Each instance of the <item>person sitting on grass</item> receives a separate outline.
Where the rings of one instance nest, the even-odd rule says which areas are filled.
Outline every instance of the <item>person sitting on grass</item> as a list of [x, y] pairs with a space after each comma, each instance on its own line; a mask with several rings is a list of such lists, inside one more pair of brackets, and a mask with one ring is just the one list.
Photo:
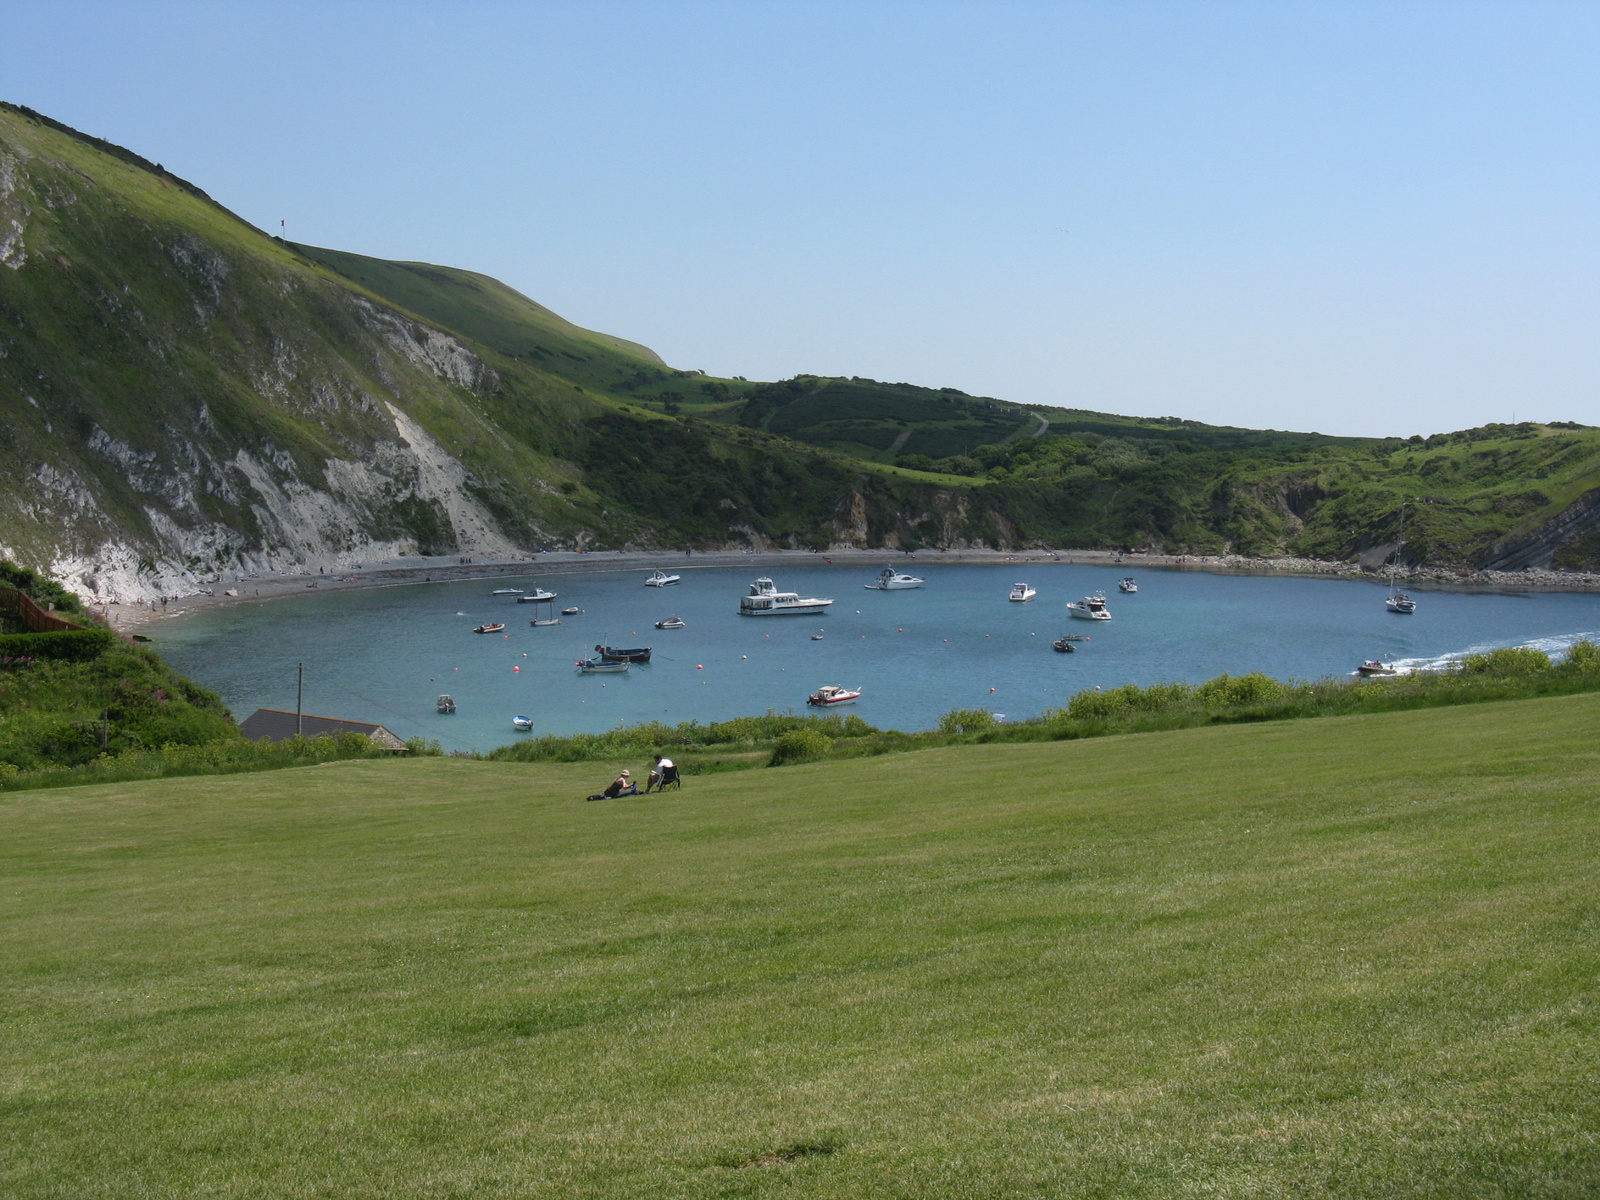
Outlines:
[[655, 765], [648, 777], [644, 794], [650, 794], [652, 789], [663, 790], [666, 783], [670, 781], [675, 777], [676, 769], [672, 760], [658, 753], [654, 757]]
[[623, 794], [637, 794], [638, 790], [636, 784], [631, 781], [630, 772], [624, 768], [619, 775], [605, 790], [603, 794], [606, 798], [614, 798]]

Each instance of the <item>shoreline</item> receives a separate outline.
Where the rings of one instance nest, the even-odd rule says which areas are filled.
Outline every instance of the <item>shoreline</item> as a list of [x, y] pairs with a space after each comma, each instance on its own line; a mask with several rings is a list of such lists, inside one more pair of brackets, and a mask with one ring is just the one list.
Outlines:
[[[164, 620], [250, 600], [280, 599], [308, 593], [479, 579], [493, 582], [547, 575], [669, 568], [677, 571], [745, 565], [765, 570], [822, 560], [832, 565], [858, 564], [865, 568], [904, 562], [995, 566], [1070, 565], [1200, 571], [1219, 574], [1301, 577], [1384, 582], [1384, 576], [1347, 563], [1295, 558], [1255, 558], [1239, 555], [1202, 556], [1083, 550], [924, 549], [911, 553], [885, 549], [851, 549], [817, 552], [801, 550], [678, 552], [613, 551], [544, 553], [534, 557], [464, 562], [457, 556], [391, 559], [355, 568], [341, 568], [343, 574], [296, 572], [216, 580], [209, 589], [154, 605], [109, 602], [93, 606], [118, 632], [133, 633]], [[1408, 573], [1405, 586], [1418, 590], [1600, 593], [1600, 575], [1536, 570], [1514, 572], [1468, 571], [1424, 567]]]

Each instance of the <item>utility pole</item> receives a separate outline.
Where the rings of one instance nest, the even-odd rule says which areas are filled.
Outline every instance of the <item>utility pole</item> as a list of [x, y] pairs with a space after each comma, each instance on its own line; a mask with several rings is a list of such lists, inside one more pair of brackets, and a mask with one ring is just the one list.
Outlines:
[[297, 685], [297, 708], [296, 712], [297, 722], [296, 734], [303, 737], [303, 662], [298, 666]]

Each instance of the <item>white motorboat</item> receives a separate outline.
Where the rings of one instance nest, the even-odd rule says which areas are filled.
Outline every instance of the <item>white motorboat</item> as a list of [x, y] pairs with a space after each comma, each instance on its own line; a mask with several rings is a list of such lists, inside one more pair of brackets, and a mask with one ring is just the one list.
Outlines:
[[1121, 592], [1128, 594], [1135, 594], [1139, 591], [1137, 583], [1133, 577], [1129, 576], [1119, 580], [1118, 587]]
[[490, 593], [495, 596], [506, 595], [518, 595], [522, 594], [523, 589], [517, 588], [502, 588], [500, 589], [495, 589]]
[[556, 599], [557, 593], [547, 591], [540, 587], [536, 587], [532, 590], [517, 597], [517, 603], [540, 603]]
[[812, 598], [801, 598], [796, 592], [779, 592], [770, 578], [762, 577], [751, 583], [749, 594], [741, 598], [739, 611], [740, 615], [782, 615], [816, 613], [825, 611], [834, 601], [830, 599]]
[[868, 590], [904, 590], [922, 587], [925, 581], [920, 578], [886, 567], [875, 581], [864, 586]]
[[456, 703], [449, 694], [440, 694], [436, 701], [437, 711], [442, 714], [452, 714], [456, 712]]
[[655, 628], [663, 630], [679, 629], [686, 628], [686, 623], [679, 617], [673, 616], [655, 623]]
[[1399, 674], [1394, 666], [1377, 660], [1370, 660], [1360, 665], [1357, 669], [1358, 673], [1365, 677], [1394, 675]]
[[645, 582], [645, 586], [658, 587], [663, 587], [681, 582], [681, 576], [677, 574], [669, 574], [657, 569]]
[[1112, 615], [1106, 605], [1105, 596], [1101, 593], [1095, 593], [1078, 601], [1068, 603], [1067, 608], [1069, 615], [1076, 618], [1096, 620], [1112, 620]]
[[523, 715], [517, 715], [512, 718], [513, 729], [523, 732], [531, 731], [533, 728], [533, 722], [531, 718]]
[[1017, 582], [1011, 590], [1008, 599], [1013, 602], [1024, 602], [1029, 601], [1037, 595], [1037, 591], [1025, 583]]
[[821, 707], [850, 702], [860, 698], [863, 692], [861, 688], [850, 689], [826, 684], [807, 697], [807, 704]]

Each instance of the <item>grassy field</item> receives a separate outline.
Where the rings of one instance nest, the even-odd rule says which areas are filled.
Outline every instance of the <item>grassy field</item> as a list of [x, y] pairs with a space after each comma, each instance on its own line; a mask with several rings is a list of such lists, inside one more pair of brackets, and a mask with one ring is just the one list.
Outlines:
[[692, 779], [680, 794], [584, 804], [609, 773], [593, 763], [563, 766], [427, 759], [4, 795], [1, 852], [0, 1194], [19, 1197], [932, 1196], [1593, 1196], [1600, 1187], [1600, 1087], [1597, 1063], [1599, 696], [1039, 744], [975, 746]]

